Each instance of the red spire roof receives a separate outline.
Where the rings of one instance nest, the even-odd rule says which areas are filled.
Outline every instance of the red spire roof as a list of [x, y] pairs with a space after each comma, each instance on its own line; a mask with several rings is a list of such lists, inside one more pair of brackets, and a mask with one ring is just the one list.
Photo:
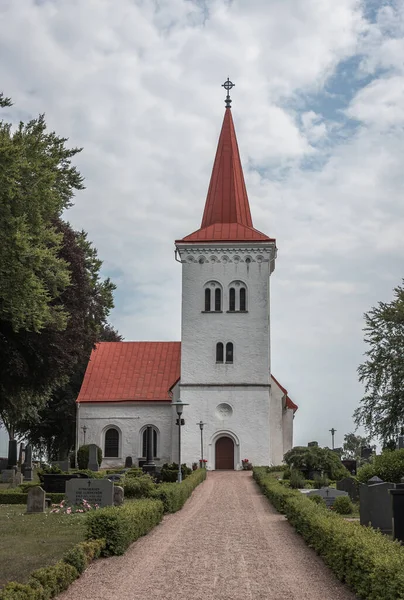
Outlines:
[[202, 221], [200, 229], [178, 241], [183, 242], [233, 241], [275, 241], [253, 228], [249, 204], [238, 147], [233, 121], [230, 108], [226, 108], [210, 182]]

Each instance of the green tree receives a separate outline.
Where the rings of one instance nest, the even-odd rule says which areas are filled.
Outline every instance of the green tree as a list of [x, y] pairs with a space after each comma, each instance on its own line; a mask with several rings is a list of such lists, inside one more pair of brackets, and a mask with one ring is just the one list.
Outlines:
[[344, 436], [343, 451], [343, 459], [350, 459], [360, 461], [361, 457], [361, 448], [370, 446], [371, 440], [370, 436], [365, 436], [355, 435], [355, 433], [349, 433]]
[[308, 478], [311, 472], [314, 471], [324, 472], [330, 479], [339, 479], [343, 477], [348, 473], [341, 463], [339, 456], [334, 452], [328, 448], [323, 448], [313, 446], [309, 447], [294, 447], [284, 455], [284, 460], [289, 467], [302, 472]]
[[365, 314], [365, 342], [370, 346], [365, 354], [367, 359], [358, 369], [359, 379], [365, 386], [365, 395], [354, 414], [355, 422], [359, 425], [363, 425], [372, 437], [378, 437], [384, 442], [396, 437], [403, 427], [404, 419], [404, 287], [396, 287], [394, 291], [394, 299], [389, 303], [380, 303]]

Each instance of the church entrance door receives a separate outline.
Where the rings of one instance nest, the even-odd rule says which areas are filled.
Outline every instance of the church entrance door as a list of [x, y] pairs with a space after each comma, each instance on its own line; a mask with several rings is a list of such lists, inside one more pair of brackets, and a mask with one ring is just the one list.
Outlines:
[[215, 447], [215, 466], [216, 470], [234, 470], [234, 443], [232, 439], [228, 437], [222, 437], [217, 440]]

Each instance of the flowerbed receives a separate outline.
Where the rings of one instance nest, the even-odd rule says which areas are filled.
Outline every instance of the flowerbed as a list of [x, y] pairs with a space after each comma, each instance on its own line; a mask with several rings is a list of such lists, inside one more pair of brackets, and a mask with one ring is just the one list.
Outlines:
[[333, 511], [328, 510], [324, 505], [314, 503], [297, 491], [283, 486], [271, 475], [267, 473], [265, 467], [254, 468], [253, 476], [263, 492], [278, 511], [286, 515], [288, 520], [302, 536], [310, 547], [314, 548], [341, 581], [346, 582], [357, 595], [368, 600], [389, 600], [404, 599], [404, 549], [398, 542], [394, 542], [379, 532], [345, 520]]

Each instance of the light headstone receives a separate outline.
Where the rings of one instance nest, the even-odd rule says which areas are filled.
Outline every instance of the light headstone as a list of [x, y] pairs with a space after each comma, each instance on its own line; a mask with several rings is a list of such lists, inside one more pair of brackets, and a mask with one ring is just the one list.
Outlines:
[[113, 502], [115, 506], [120, 506], [123, 504], [124, 500], [124, 488], [120, 486], [114, 486], [114, 493]]
[[95, 471], [95, 472], [99, 470], [98, 457], [98, 448], [96, 444], [89, 444], [89, 452], [88, 469]]
[[106, 479], [85, 479], [80, 478], [76, 479], [71, 479], [66, 482], [66, 494], [69, 504], [77, 505], [82, 503], [83, 499], [87, 501], [92, 505], [96, 504], [100, 507], [109, 506], [113, 505], [114, 501], [114, 483]]
[[318, 495], [323, 498], [327, 507], [333, 506], [335, 501], [337, 497], [342, 496], [348, 496], [348, 492], [339, 490], [329, 487], [324, 487], [316, 490], [312, 490], [306, 494], [309, 496]]
[[29, 489], [27, 497], [27, 513], [31, 514], [36, 513], [43, 513], [45, 510], [45, 501], [46, 493], [42, 488], [38, 486], [39, 487], [34, 487]]

